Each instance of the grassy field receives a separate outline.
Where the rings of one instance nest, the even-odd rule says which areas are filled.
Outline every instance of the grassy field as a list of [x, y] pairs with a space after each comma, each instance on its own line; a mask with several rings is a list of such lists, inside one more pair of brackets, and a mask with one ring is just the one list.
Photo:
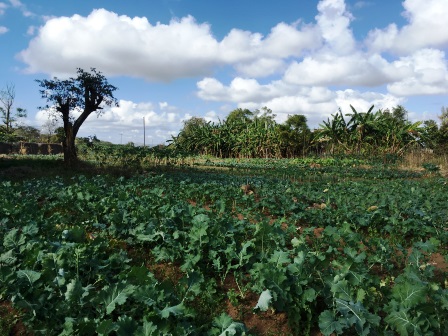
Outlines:
[[105, 153], [84, 153], [84, 162], [74, 170], [67, 170], [60, 157], [7, 156], [0, 158], [0, 253], [0, 334], [61, 335], [261, 335], [446, 335], [448, 331], [448, 224], [448, 186], [443, 165], [436, 161], [410, 162], [373, 160], [351, 157], [278, 160], [272, 159], [216, 159], [208, 157], [172, 158], [134, 154], [128, 157], [118, 154], [112, 159]]

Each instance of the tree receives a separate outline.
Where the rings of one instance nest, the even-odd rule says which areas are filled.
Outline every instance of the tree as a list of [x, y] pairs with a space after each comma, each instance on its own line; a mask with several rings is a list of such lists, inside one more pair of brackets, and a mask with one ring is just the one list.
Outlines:
[[441, 111], [441, 115], [438, 116], [439, 120], [440, 120], [439, 137], [439, 142], [438, 146], [439, 151], [443, 152], [447, 147], [448, 145], [448, 107], [446, 107], [442, 106]]
[[425, 120], [423, 123], [423, 128], [421, 136], [423, 144], [425, 148], [434, 149], [436, 148], [440, 140], [439, 129], [436, 121], [434, 120]]
[[41, 135], [40, 130], [36, 128], [31, 126], [19, 126], [14, 130], [14, 134], [18, 140], [22, 141], [33, 142], [38, 142], [40, 139]]
[[[77, 68], [77, 78], [70, 78], [66, 80], [61, 80], [55, 77], [53, 80], [36, 80], [42, 89], [40, 91], [42, 98], [46, 99], [48, 104], [43, 109], [49, 110], [62, 118], [65, 135], [63, 143], [64, 157], [64, 162], [70, 166], [76, 164], [77, 158], [75, 143], [76, 136], [81, 126], [90, 114], [96, 111], [98, 116], [102, 113], [102, 105], [113, 106], [118, 106], [118, 102], [112, 93], [117, 89], [114, 85], [109, 84], [105, 76], [94, 68], [91, 68], [91, 72], [87, 72], [82, 69]], [[76, 110], [81, 113], [76, 120], [73, 114]]]
[[306, 116], [297, 114], [295, 115], [290, 115], [287, 119], [284, 124], [280, 125], [280, 138], [282, 145], [282, 150], [283, 156], [288, 156], [293, 157], [299, 155], [304, 155], [306, 148], [309, 144], [311, 133], [307, 124], [307, 120]]
[[64, 127], [58, 127], [55, 131], [55, 133], [51, 140], [52, 142], [57, 143], [63, 143], [65, 138], [65, 134]]
[[442, 106], [441, 111], [441, 115], [438, 116], [439, 119], [441, 123], [440, 128], [447, 129], [448, 129], [448, 107], [446, 107]]
[[405, 107], [401, 105], [397, 105], [397, 106], [392, 108], [392, 114], [394, 118], [398, 121], [402, 123], [406, 122], [408, 119], [408, 112], [405, 108]]
[[55, 135], [58, 128], [58, 122], [56, 119], [52, 118], [48, 118], [48, 120], [42, 124], [42, 135], [45, 135], [47, 139], [47, 142], [50, 143], [52, 138], [53, 138], [53, 135]]
[[15, 86], [12, 84], [7, 84], [6, 88], [0, 91], [0, 111], [3, 123], [5, 123], [6, 133], [11, 133], [12, 131], [13, 124], [20, 118], [26, 117], [27, 114], [25, 109], [21, 108], [17, 108], [14, 113], [13, 107], [15, 98]]
[[226, 119], [226, 123], [230, 124], [235, 123], [240, 123], [244, 124], [250, 122], [250, 121], [254, 114], [253, 112], [247, 109], [238, 108], [229, 113], [229, 114]]
[[204, 148], [204, 142], [206, 138], [203, 133], [203, 129], [208, 125], [204, 118], [194, 117], [183, 122], [184, 125], [177, 137], [173, 137], [173, 142], [178, 148], [188, 152], [193, 152], [197, 151], [201, 152]]
[[332, 119], [328, 118], [327, 121], [323, 121], [323, 124], [319, 124], [320, 128], [315, 134], [315, 142], [323, 144], [328, 142], [331, 144], [330, 151], [331, 154], [334, 154], [336, 150], [351, 151], [348, 147], [349, 137], [349, 131], [348, 126], [349, 126], [345, 120], [341, 109], [339, 107], [338, 113], [334, 114], [331, 114]]
[[351, 118], [347, 123], [341, 111], [334, 115], [321, 125], [321, 129], [316, 134], [315, 142], [318, 143], [325, 141], [331, 144], [330, 152], [333, 154], [336, 149], [339, 152], [365, 154], [375, 155], [378, 154], [391, 154], [400, 155], [411, 145], [417, 143], [422, 145], [422, 131], [421, 122], [412, 123], [407, 120], [407, 112], [405, 108], [399, 105], [393, 108], [391, 113], [389, 110], [373, 112], [373, 104], [367, 112], [358, 112], [351, 104], [352, 113], [345, 115]]

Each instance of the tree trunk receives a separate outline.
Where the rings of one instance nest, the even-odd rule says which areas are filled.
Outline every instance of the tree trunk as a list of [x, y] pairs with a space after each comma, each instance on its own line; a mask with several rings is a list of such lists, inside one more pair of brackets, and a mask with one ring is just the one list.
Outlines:
[[65, 131], [65, 138], [63, 144], [64, 157], [64, 161], [67, 166], [72, 167], [76, 165], [78, 161], [76, 152], [75, 141], [75, 136], [73, 128], [73, 125], [70, 123], [66, 123], [68, 124], [64, 125]]

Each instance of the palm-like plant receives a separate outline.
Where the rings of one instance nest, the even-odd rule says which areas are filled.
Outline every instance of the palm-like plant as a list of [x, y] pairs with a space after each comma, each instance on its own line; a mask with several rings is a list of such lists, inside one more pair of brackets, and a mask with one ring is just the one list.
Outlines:
[[345, 151], [349, 151], [348, 145], [349, 143], [349, 132], [348, 125], [345, 120], [343, 115], [341, 109], [339, 109], [338, 113], [331, 115], [332, 119], [328, 118], [327, 121], [323, 121], [323, 124], [319, 124], [320, 128], [316, 135], [315, 141], [320, 142], [327, 142], [331, 143], [330, 153], [334, 154], [336, 150], [337, 151], [341, 150]]
[[[177, 137], [173, 137], [173, 144], [183, 150], [203, 154], [208, 154], [221, 157], [289, 157], [304, 154], [309, 143], [311, 135], [304, 116], [296, 115], [289, 118], [285, 124], [277, 124], [271, 110], [264, 108], [260, 111], [252, 111], [238, 109], [233, 111], [226, 120], [215, 123], [208, 122], [200, 118], [193, 118], [186, 122], [182, 130]], [[412, 143], [423, 143], [426, 134], [421, 126], [421, 122], [412, 123], [401, 117], [407, 113], [402, 107], [398, 113], [391, 114], [387, 111], [373, 111], [373, 105], [365, 112], [359, 112], [350, 104], [352, 113], [346, 114], [347, 122], [341, 110], [334, 114], [320, 125], [320, 129], [316, 131], [313, 141], [318, 147], [323, 148], [333, 154], [337, 153], [378, 154], [402, 154]]]

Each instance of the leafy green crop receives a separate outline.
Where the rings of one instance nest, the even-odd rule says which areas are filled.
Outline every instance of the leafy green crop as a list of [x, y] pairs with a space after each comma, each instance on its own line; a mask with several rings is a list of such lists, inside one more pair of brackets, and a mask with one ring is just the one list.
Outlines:
[[[448, 330], [448, 290], [445, 283], [446, 269], [434, 266], [432, 256], [446, 256], [448, 233], [446, 229], [448, 187], [444, 178], [405, 179], [411, 175], [385, 169], [363, 171], [331, 164], [320, 168], [306, 167], [297, 162], [267, 162], [277, 174], [254, 172], [261, 162], [227, 174], [195, 169], [117, 178], [106, 176], [40, 179], [0, 183], [0, 299], [11, 302], [23, 314], [23, 322], [37, 335], [240, 335], [251, 332], [238, 317], [229, 317], [225, 301], [233, 293], [233, 304], [256, 297], [250, 304], [251, 314], [286, 312], [291, 330], [299, 336], [319, 330], [324, 334], [445, 335]], [[347, 177], [335, 177], [342, 169], [348, 173]], [[236, 286], [228, 289], [229, 278]], [[245, 192], [243, 186], [250, 186], [251, 192]], [[284, 172], [278, 165], [289, 165]], [[296, 178], [290, 178], [295, 168]]]

